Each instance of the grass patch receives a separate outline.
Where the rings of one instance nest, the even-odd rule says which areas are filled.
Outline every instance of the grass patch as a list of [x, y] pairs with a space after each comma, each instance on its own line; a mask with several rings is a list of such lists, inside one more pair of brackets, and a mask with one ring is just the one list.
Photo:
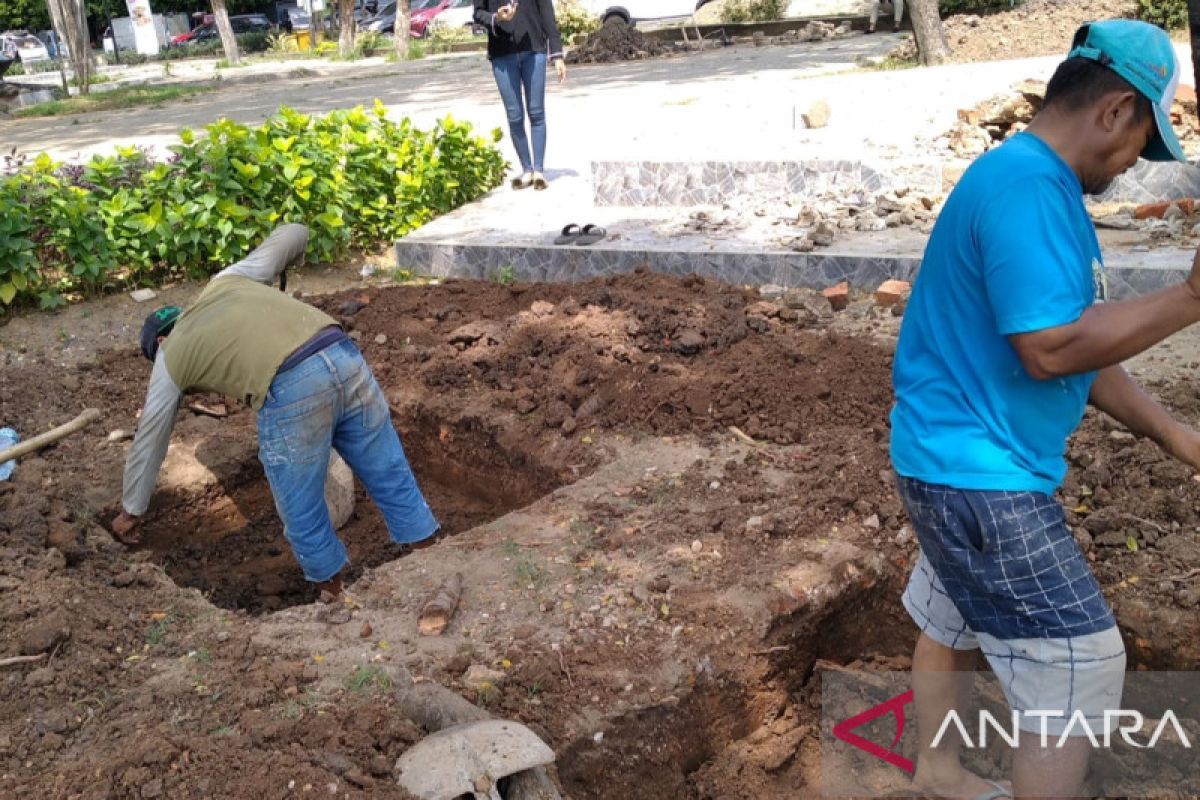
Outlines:
[[169, 86], [165, 87], [135, 86], [92, 94], [85, 97], [78, 96], [36, 104], [15, 112], [16, 117], [49, 117], [90, 112], [122, 109], [154, 105], [209, 91], [216, 87], [200, 86]]
[[353, 674], [346, 679], [346, 687], [352, 691], [363, 693], [389, 691], [393, 685], [391, 677], [383, 668], [376, 666], [359, 666]]
[[919, 66], [919, 62], [915, 59], [902, 59], [889, 55], [877, 62], [869, 62], [861, 64], [862, 69], [869, 71], [892, 71], [912, 69]]

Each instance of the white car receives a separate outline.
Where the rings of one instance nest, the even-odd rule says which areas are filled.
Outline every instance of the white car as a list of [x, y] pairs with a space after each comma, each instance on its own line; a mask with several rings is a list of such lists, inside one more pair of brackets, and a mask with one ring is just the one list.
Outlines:
[[642, 22], [662, 22], [687, 19], [693, 16], [696, 11], [711, 0], [582, 0], [581, 4], [585, 10], [599, 17], [604, 24], [617, 19], [629, 24], [636, 24]]
[[474, 0], [451, 0], [449, 6], [434, 16], [431, 24], [451, 28], [474, 27]]
[[23, 63], [46, 60], [50, 58], [45, 46], [36, 36], [24, 31], [13, 31], [0, 34], [0, 46], [6, 54], [11, 53], [17, 57]]

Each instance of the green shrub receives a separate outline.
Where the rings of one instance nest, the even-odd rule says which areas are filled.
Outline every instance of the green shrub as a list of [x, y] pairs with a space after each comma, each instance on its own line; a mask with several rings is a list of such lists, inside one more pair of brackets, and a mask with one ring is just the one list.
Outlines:
[[725, 7], [722, 13], [722, 21], [731, 24], [751, 22], [768, 22], [777, 20], [782, 18], [787, 8], [787, 0], [731, 0]]
[[558, 26], [563, 43], [574, 44], [578, 38], [599, 29], [600, 25], [599, 17], [590, 13], [573, 0], [564, 0], [556, 5], [555, 12]]
[[1188, 24], [1187, 4], [1186, 0], [1137, 0], [1136, 7], [1136, 15], [1138, 19], [1157, 25], [1169, 31], [1185, 28]]
[[206, 127], [207, 137], [185, 129], [170, 161], [157, 163], [135, 148], [125, 148], [110, 156], [96, 156], [84, 166], [61, 165], [43, 155], [0, 180], [0, 302], [41, 302], [65, 292], [95, 292], [111, 286], [149, 283], [171, 276], [203, 277], [242, 257], [279, 223], [297, 221], [310, 226], [309, 255], [320, 261], [334, 260], [352, 247], [369, 247], [390, 241], [500, 185], [507, 165], [496, 147], [499, 130], [487, 138], [476, 135], [469, 124], [446, 118], [429, 131], [418, 130], [406, 119], [398, 123], [388, 120], [381, 102], [370, 112], [361, 107], [314, 117], [285, 108], [256, 128], [223, 119]]

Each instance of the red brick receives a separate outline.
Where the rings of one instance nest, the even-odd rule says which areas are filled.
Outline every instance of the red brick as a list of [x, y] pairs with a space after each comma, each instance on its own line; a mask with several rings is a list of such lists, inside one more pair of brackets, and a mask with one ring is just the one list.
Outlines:
[[1185, 198], [1175, 201], [1175, 203], [1186, 215], [1191, 216], [1195, 211], [1195, 200], [1191, 198]]
[[1135, 209], [1134, 214], [1135, 219], [1142, 220], [1153, 218], [1163, 218], [1167, 210], [1171, 204], [1168, 200], [1154, 203], [1140, 205]]
[[850, 288], [848, 282], [843, 281], [835, 286], [827, 288], [822, 291], [823, 296], [828, 299], [834, 311], [839, 311], [845, 309], [849, 304], [850, 297], [849, 296]]
[[882, 307], [891, 307], [907, 297], [911, 291], [911, 285], [908, 281], [894, 280], [887, 280], [881, 284], [875, 293], [875, 303]]

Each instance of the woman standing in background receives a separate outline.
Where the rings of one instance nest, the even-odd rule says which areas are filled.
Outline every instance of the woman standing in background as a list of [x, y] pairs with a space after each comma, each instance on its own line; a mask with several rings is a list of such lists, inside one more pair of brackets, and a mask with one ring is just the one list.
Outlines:
[[[543, 172], [546, 142], [545, 93], [547, 59], [553, 63], [560, 83], [565, 80], [566, 72], [561, 39], [556, 20], [552, 0], [475, 0], [474, 21], [488, 31], [488, 56], [506, 111], [511, 138], [523, 173], [511, 181], [514, 189], [533, 187], [539, 190], [549, 188]], [[527, 136], [525, 125], [526, 111], [529, 119], [529, 132]]]

